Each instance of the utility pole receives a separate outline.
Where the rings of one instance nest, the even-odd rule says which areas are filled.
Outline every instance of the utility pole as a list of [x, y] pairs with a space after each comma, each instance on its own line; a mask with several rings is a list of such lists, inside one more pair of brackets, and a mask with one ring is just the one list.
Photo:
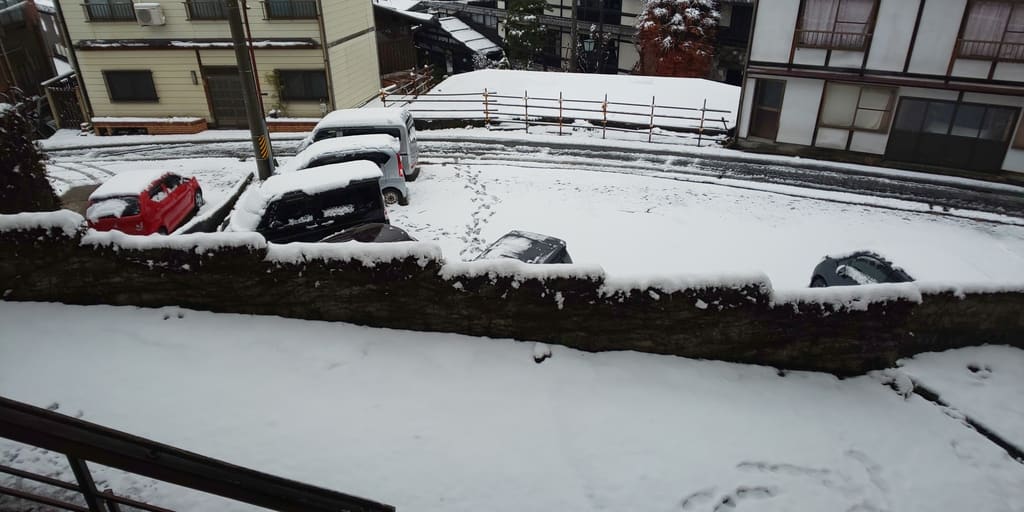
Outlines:
[[578, 68], [578, 24], [577, 20], [578, 12], [578, 0], [572, 0], [571, 19], [571, 42], [569, 72], [577, 72]]
[[236, 59], [243, 91], [243, 97], [256, 158], [258, 176], [260, 180], [266, 180], [272, 175], [274, 168], [272, 150], [265, 118], [261, 115], [262, 107], [256, 91], [255, 77], [253, 73], [253, 64], [248, 51], [246, 41], [239, 4], [239, 0], [227, 0], [227, 6], [228, 22], [230, 27]]

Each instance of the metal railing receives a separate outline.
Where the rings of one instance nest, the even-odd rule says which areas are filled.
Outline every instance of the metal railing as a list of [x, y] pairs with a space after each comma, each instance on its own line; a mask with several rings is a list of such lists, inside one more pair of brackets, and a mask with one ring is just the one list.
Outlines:
[[0, 495], [6, 495], [55, 508], [77, 512], [119, 512], [121, 506], [153, 512], [170, 512], [163, 508], [118, 495], [109, 489], [98, 491], [86, 461], [272, 510], [321, 512], [356, 511], [364, 512], [395, 511], [392, 506], [286, 479], [244, 468], [19, 402], [0, 397], [0, 437], [65, 455], [78, 483], [72, 483], [0, 464], [0, 472], [22, 479], [81, 494], [87, 506], [67, 502], [61, 499], [0, 484]]
[[797, 29], [796, 34], [798, 46], [802, 47], [843, 50], [865, 50], [871, 34], [865, 31], [853, 32], [846, 32], [822, 30]]
[[[659, 104], [652, 95], [650, 103], [637, 103], [610, 101], [605, 93], [603, 100], [567, 98], [560, 92], [558, 97], [530, 97], [527, 90], [522, 97], [498, 94], [485, 89], [481, 92], [404, 95], [381, 91], [380, 98], [384, 106], [402, 105], [423, 120], [480, 120], [488, 129], [507, 126], [522, 127], [528, 134], [531, 127], [557, 127], [557, 135], [570, 135], [575, 127], [601, 131], [601, 138], [607, 138], [608, 131], [646, 134], [648, 142], [653, 142], [656, 128], [660, 135], [672, 133], [686, 138], [696, 133], [696, 146], [701, 146], [705, 138], [723, 135], [731, 129], [725, 115], [733, 113], [729, 110], [709, 109], [705, 98], [701, 107], [687, 107]], [[585, 121], [584, 126], [576, 122]]]
[[313, 19], [317, 18], [317, 2], [314, 0], [262, 0], [265, 19]]
[[995, 60], [1013, 62], [1024, 62], [1024, 43], [1016, 42], [992, 41], [958, 39], [957, 52], [958, 57], [973, 59]]
[[129, 1], [125, 2], [95, 3], [86, 2], [82, 5], [87, 17], [88, 21], [136, 21], [136, 16], [133, 3]]
[[185, 2], [187, 14], [189, 20], [218, 20], [227, 19], [227, 7], [226, 0], [189, 0]]

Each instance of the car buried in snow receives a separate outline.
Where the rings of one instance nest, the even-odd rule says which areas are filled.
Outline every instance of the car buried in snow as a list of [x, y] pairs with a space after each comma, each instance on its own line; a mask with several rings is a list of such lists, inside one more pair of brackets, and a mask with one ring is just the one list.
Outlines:
[[406, 108], [361, 108], [336, 110], [329, 113], [317, 123], [310, 135], [301, 142], [298, 148], [300, 152], [316, 142], [328, 139], [373, 134], [387, 134], [399, 140], [401, 159], [405, 167], [404, 179], [411, 182], [416, 180], [419, 174], [417, 137], [413, 116]]
[[810, 286], [814, 287], [845, 286], [882, 283], [898, 283], [915, 281], [914, 279], [902, 269], [876, 253], [868, 251], [859, 251], [850, 254], [833, 256], [827, 256], [816, 266], [812, 275]]
[[402, 158], [400, 140], [388, 134], [367, 134], [325, 139], [313, 143], [303, 150], [277, 170], [278, 175], [321, 167], [325, 165], [360, 160], [368, 160], [379, 166], [382, 172], [380, 183], [381, 192], [387, 204], [396, 204], [407, 205], [409, 201], [409, 193], [405, 177], [405, 165]]
[[552, 264], [573, 263], [564, 240], [549, 236], [525, 231], [513, 230], [499, 238], [484, 250], [475, 260], [482, 260], [506, 258], [514, 259], [531, 264]]
[[224, 231], [247, 232], [256, 231], [271, 243], [315, 242], [350, 228], [369, 223], [389, 224], [383, 197], [378, 184], [382, 175], [379, 167], [370, 161], [358, 160], [350, 162], [324, 165], [307, 171], [273, 175], [261, 184], [252, 186], [243, 193], [222, 227]]
[[196, 214], [204, 203], [202, 190], [196, 178], [186, 178], [174, 173], [158, 170], [138, 170], [118, 173], [96, 188], [89, 196], [89, 204], [85, 215], [90, 228], [100, 231], [118, 230], [131, 235], [169, 234], [183, 224], [185, 220]]

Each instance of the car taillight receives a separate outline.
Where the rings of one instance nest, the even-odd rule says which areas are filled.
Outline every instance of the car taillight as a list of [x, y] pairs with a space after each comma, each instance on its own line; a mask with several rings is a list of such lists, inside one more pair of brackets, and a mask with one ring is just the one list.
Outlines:
[[404, 166], [400, 154], [396, 153], [396, 157], [398, 161], [398, 173], [399, 177], [403, 177], [404, 179]]

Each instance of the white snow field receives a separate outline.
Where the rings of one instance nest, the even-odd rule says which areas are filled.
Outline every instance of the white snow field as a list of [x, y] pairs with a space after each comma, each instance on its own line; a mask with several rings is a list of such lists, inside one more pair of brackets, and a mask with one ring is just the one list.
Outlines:
[[[345, 324], [197, 312], [190, 310], [0, 302], [0, 394], [241, 465], [395, 505], [399, 510], [438, 511], [608, 510], [909, 511], [913, 510], [1011, 512], [1024, 508], [1024, 466], [939, 407], [912, 394], [905, 399], [870, 375], [842, 380], [823, 374], [796, 372], [779, 374], [776, 369], [626, 352], [591, 354], [551, 345], [552, 358], [535, 365], [533, 343], [367, 328]], [[100, 486], [177, 510], [237, 510], [245, 507], [98, 467]], [[72, 480], [59, 456], [0, 440], [0, 457], [9, 465]], [[1021, 374], [992, 369], [1007, 385], [969, 391], [991, 404], [1011, 400], [1024, 385]], [[972, 358], [1020, 356], [1020, 350], [984, 346]], [[921, 361], [954, 357], [953, 366], [963, 359], [955, 352], [921, 357]], [[971, 388], [969, 383], [949, 381], [952, 389]]]

